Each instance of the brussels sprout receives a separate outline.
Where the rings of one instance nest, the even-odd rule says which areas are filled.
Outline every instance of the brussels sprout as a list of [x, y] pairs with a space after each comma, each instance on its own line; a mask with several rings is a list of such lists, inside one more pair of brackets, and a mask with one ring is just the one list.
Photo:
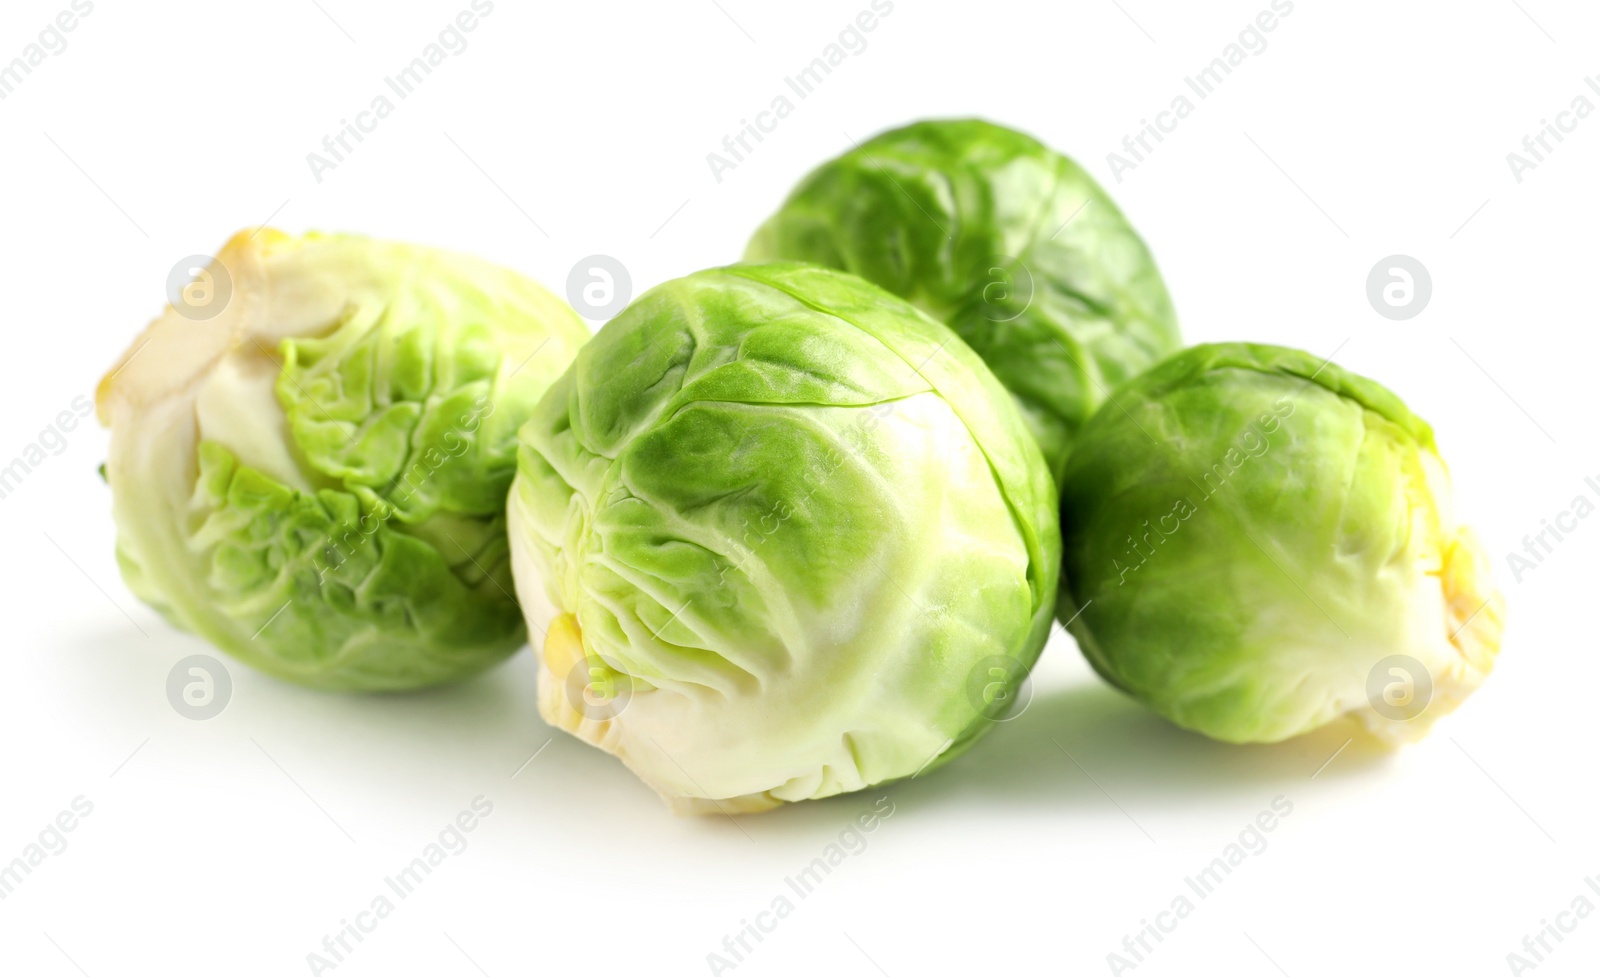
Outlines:
[[514, 652], [526, 636], [510, 578], [503, 503], [515, 470], [515, 430], [588, 335], [575, 313], [535, 283], [507, 270], [446, 252], [342, 236], [292, 237], [264, 230], [235, 236], [189, 290], [133, 344], [98, 389], [99, 418], [112, 429], [106, 475], [113, 494], [119, 562], [130, 589], [179, 627], [198, 633], [241, 660], [276, 676], [323, 689], [386, 690], [419, 687], [472, 675]]
[[879, 135], [809, 174], [748, 244], [746, 260], [796, 259], [851, 271], [910, 301], [960, 334], [1014, 395], [1054, 474], [1059, 476], [1074, 437], [1112, 386], [1142, 371], [1181, 346], [1173, 308], [1150, 252], [1106, 193], [1073, 161], [1021, 133], [980, 120], [925, 121]]
[[522, 431], [517, 476], [508, 505], [515, 579], [537, 641], [543, 638], [539, 702], [544, 719], [617, 756], [680, 812], [757, 810], [905, 778], [966, 748], [1010, 701], [1048, 636], [1060, 569], [1054, 488], [1042, 457], [1003, 389], [959, 338], [909, 305], [852, 276], [813, 266], [780, 263], [705, 271], [654, 288], [605, 326], [551, 389]]
[[1275, 742], [1349, 715], [1386, 741], [1413, 740], [1484, 681], [1499, 647], [1503, 608], [1478, 541], [1454, 513], [1450, 480], [1429, 427], [1383, 386], [1298, 351], [1262, 345], [1220, 344], [1189, 348], [1117, 390], [1119, 409], [1103, 408], [1083, 430], [1062, 482], [1064, 617], [1099, 674], [1178, 724], [1229, 742]]

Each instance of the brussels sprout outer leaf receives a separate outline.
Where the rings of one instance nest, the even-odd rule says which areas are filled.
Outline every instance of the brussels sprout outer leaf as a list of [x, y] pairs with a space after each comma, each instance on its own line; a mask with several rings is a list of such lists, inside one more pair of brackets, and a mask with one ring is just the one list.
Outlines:
[[[826, 796], [908, 776], [963, 748], [989, 725], [965, 692], [970, 672], [989, 657], [1017, 664], [1007, 675], [1013, 692], [1048, 636], [1059, 567], [1054, 488], [1040, 454], [1002, 388], [954, 333], [854, 276], [803, 265], [781, 264], [708, 270], [655, 288], [610, 322], [552, 388], [522, 431], [519, 470], [508, 510], [519, 594], [536, 630], [547, 632], [540, 701], [545, 718], [620, 757], [679, 810], [758, 810], [785, 801]], [[610, 706], [589, 709], [582, 698], [598, 687], [625, 690]]]
[[1019, 132], [979, 120], [932, 120], [886, 132], [821, 166], [807, 176], [750, 241], [745, 260], [798, 259], [847, 270], [909, 300], [959, 333], [1010, 390], [1057, 477], [1078, 431], [1109, 390], [1180, 347], [1176, 319], [1165, 285], [1146, 246], [1102, 188], [1073, 161]]
[[[1271, 742], [1306, 732], [1341, 716], [1352, 715], [1385, 739], [1415, 738], [1483, 681], [1498, 649], [1503, 606], [1475, 537], [1455, 520], [1447, 471], [1436, 453], [1431, 429], [1382, 386], [1299, 351], [1244, 343], [1192, 347], [1122, 387], [1085, 428], [1062, 481], [1065, 595], [1059, 611], [1102, 676], [1179, 724], [1231, 742]], [[1419, 665], [1433, 690], [1425, 712], [1397, 718], [1374, 706], [1367, 684], [1375, 668], [1395, 654]]]

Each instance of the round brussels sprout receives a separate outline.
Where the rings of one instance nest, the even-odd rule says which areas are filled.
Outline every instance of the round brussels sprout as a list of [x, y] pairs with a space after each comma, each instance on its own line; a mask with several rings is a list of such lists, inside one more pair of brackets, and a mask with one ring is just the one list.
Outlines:
[[1075, 162], [1019, 132], [979, 120], [923, 121], [879, 135], [809, 174], [748, 244], [746, 260], [800, 259], [853, 272], [906, 299], [955, 330], [981, 357], [1015, 397], [1054, 474], [1059, 476], [1075, 435], [1114, 385], [1140, 372], [1181, 346], [1175, 316], [1165, 285], [1146, 246], [1105, 192]]
[[1083, 431], [1062, 481], [1063, 597], [1061, 608], [1090, 663], [1109, 681], [1180, 725], [1229, 742], [1278, 742], [1348, 715], [1390, 742], [1415, 739], [1483, 682], [1498, 652], [1504, 610], [1477, 539], [1455, 516], [1449, 477], [1428, 426], [1383, 386], [1298, 351], [1257, 344], [1194, 346], [1117, 390], [1118, 410], [1100, 410]]
[[605, 326], [552, 387], [522, 431], [517, 475], [507, 507], [518, 594], [543, 644], [539, 701], [544, 719], [619, 757], [679, 812], [748, 811], [846, 792], [910, 775], [965, 748], [1011, 701], [1049, 634], [1059, 575], [1059, 536], [1053, 484], [1040, 454], [1004, 390], [959, 338], [909, 305], [853, 276], [813, 266], [780, 263], [705, 271], [653, 288]]
[[98, 387], [98, 410], [112, 434], [105, 472], [113, 495], [120, 567], [131, 590], [179, 627], [198, 633], [236, 657], [273, 675], [323, 689], [398, 691], [466, 677], [510, 655], [526, 637], [510, 578], [503, 504], [515, 470], [515, 431], [589, 334], [574, 312], [535, 283], [482, 261], [433, 250], [343, 236], [290, 236], [263, 231], [237, 235], [130, 348]]

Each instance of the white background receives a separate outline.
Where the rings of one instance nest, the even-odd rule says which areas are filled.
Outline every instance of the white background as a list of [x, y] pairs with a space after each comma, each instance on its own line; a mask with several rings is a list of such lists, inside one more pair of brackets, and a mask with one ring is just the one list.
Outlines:
[[[1519, 184], [1505, 156], [1581, 93], [1600, 64], [1600, 12], [1579, 2], [1296, 0], [1267, 43], [1203, 102], [1182, 85], [1267, 6], [1266, 0], [935, 3], [899, 0], [853, 56], [719, 184], [705, 158], [851, 22], [868, 0], [495, 4], [460, 54], [443, 65], [338, 167], [315, 180], [305, 158], [433, 39], [468, 0], [98, 3], [54, 54], [0, 103], [1, 462], [10, 462], [102, 374], [161, 305], [173, 263], [267, 220], [287, 230], [348, 230], [472, 251], [527, 272], [559, 292], [576, 260], [599, 251], [626, 262], [636, 289], [738, 257], [748, 234], [808, 168], [881, 129], [925, 116], [979, 114], [1026, 129], [1081, 161], [1114, 194], [1157, 253], [1190, 340], [1250, 339], [1298, 345], [1389, 384], [1435, 425], [1464, 509], [1487, 541], [1511, 607], [1504, 652], [1488, 684], [1422, 744], [1388, 756], [1354, 744], [1323, 734], [1271, 747], [1226, 747], [1177, 730], [1094, 681], [1067, 638], [1047, 647], [1030, 708], [957, 763], [886, 793], [895, 812], [806, 900], [783, 885], [880, 796], [876, 791], [739, 819], [678, 820], [614, 760], [539, 722], [529, 653], [461, 687], [402, 697], [338, 697], [291, 687], [232, 665], [234, 699], [218, 719], [190, 722], [169, 707], [163, 685], [178, 659], [210, 650], [131, 598], [116, 574], [100, 429], [84, 425], [1, 502], [5, 642], [0, 651], [0, 861], [9, 861], [80, 794], [94, 810], [0, 906], [0, 973], [29, 974], [309, 974], [308, 957], [479, 794], [494, 804], [463, 852], [446, 862], [333, 972], [343, 975], [710, 974], [707, 956], [782, 893], [798, 904], [735, 974], [1111, 973], [1107, 957], [1280, 794], [1293, 814], [1133, 972], [1143, 975], [1501, 974], [1525, 935], [1570, 906], [1600, 864], [1595, 831], [1596, 559], [1600, 518], [1590, 518], [1518, 583], [1505, 560], [1597, 477], [1594, 289], [1600, 118], [1588, 119]], [[1364, 281], [1377, 260], [1400, 252], [1431, 269], [1434, 297], [1419, 318], [1389, 322], [1368, 305]], [[1105, 154], [1181, 93], [1197, 107], [1139, 168], [1114, 181]], [[17, 57], [67, 0], [8, 0], [0, 11], [0, 63]], [[1592, 974], [1600, 957], [1600, 913], [1579, 922], [1536, 974]]]

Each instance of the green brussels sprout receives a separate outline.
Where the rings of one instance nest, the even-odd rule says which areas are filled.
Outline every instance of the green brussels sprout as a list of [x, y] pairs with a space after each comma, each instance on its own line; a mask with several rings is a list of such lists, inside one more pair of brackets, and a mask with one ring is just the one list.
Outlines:
[[1019, 132], [979, 120], [922, 121], [878, 136], [812, 171], [750, 240], [745, 260], [801, 259], [855, 273], [905, 299], [952, 328], [979, 354], [1016, 399], [1054, 474], [1059, 475], [1076, 434], [1112, 388], [1181, 347], [1176, 319], [1165, 285], [1146, 246], [1102, 188], [1073, 161]]
[[98, 387], [98, 411], [112, 432], [105, 474], [112, 492], [119, 563], [129, 588], [177, 626], [203, 636], [243, 662], [279, 677], [326, 690], [401, 690], [459, 679], [483, 670], [518, 649], [526, 634], [512, 591], [503, 504], [515, 470], [516, 430], [589, 334], [573, 310], [527, 278], [478, 260], [440, 251], [345, 236], [291, 236], [264, 231], [237, 235], [131, 347]]
[[1104, 678], [1181, 726], [1230, 742], [1276, 742], [1349, 716], [1389, 743], [1419, 738], [1437, 716], [1452, 710], [1485, 679], [1499, 648], [1503, 610], [1483, 549], [1454, 512], [1450, 480], [1429, 427], [1383, 386], [1298, 351], [1265, 345], [1221, 344], [1190, 348], [1115, 391], [1120, 409], [1102, 409], [1083, 430], [1062, 482], [1063, 600], [1060, 608], [1087, 658]]
[[1014, 700], [1051, 627], [1060, 566], [1055, 490], [1040, 453], [1002, 387], [953, 332], [856, 276], [797, 263], [706, 270], [652, 289], [604, 327], [551, 388], [524, 429], [508, 510], [515, 580], [531, 625], [544, 637], [538, 703], [545, 720], [617, 756], [679, 812], [754, 811], [909, 777], [962, 751]]

